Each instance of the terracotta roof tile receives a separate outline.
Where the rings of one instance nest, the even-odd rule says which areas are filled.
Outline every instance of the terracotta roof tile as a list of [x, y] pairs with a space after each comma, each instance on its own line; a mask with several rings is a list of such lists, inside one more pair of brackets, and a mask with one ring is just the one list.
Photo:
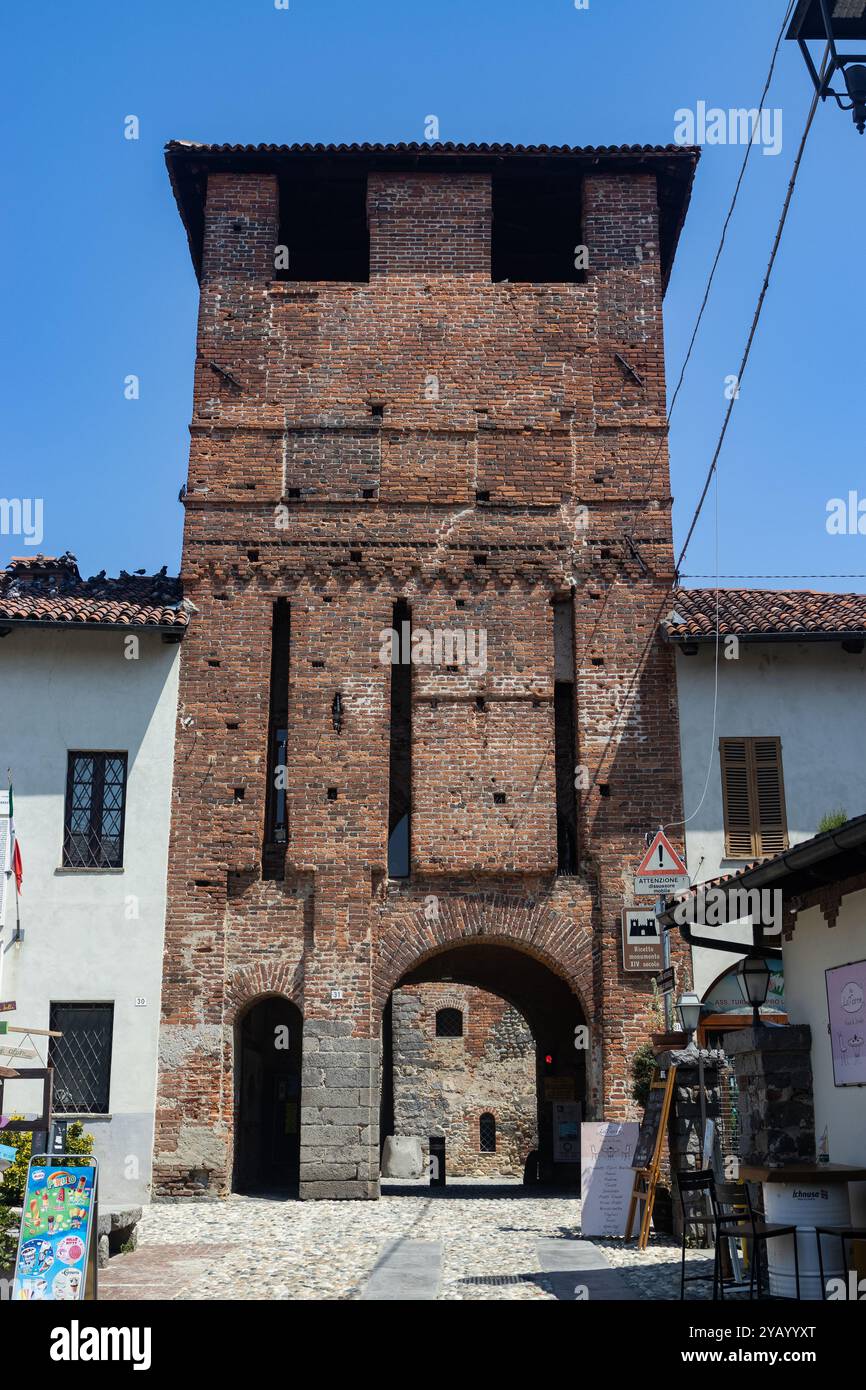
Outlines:
[[[866, 637], [866, 594], [850, 593], [825, 593], [807, 590], [719, 589], [718, 594], [718, 622], [722, 636], [731, 634], [754, 640], [815, 639], [835, 637]], [[672, 613], [679, 621], [668, 620], [662, 625], [665, 636], [678, 641], [712, 640], [716, 631], [716, 591], [712, 589], [678, 589], [673, 596]]]
[[68, 553], [62, 557], [30, 556], [13, 558], [5, 570], [0, 572], [0, 623], [71, 626], [150, 627], [175, 630], [182, 635], [188, 624], [192, 606], [183, 598], [180, 580], [162, 571], [154, 575], [120, 573], [118, 578], [109, 578], [103, 572], [86, 580], [82, 579], [74, 556]]

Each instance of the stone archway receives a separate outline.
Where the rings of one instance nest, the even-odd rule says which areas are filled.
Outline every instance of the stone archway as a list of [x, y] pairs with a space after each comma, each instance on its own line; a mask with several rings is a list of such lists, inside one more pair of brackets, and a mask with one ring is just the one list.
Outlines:
[[489, 942], [519, 950], [537, 960], [566, 982], [579, 1001], [587, 1024], [591, 1021], [593, 992], [592, 939], [590, 926], [581, 927], [540, 900], [511, 897], [503, 893], [452, 895], [431, 893], [397, 903], [394, 907], [383, 905], [377, 928], [377, 949], [373, 964], [373, 1006], [381, 1011], [397, 981], [426, 960], [451, 947], [472, 942]]
[[[593, 1065], [583, 1045], [583, 1034], [589, 1035], [590, 1014], [584, 1001], [591, 997], [591, 938], [545, 904], [491, 894], [480, 896], [425, 898], [398, 905], [380, 936], [374, 975], [375, 1002], [383, 1008], [384, 1051], [382, 1113], [383, 1140], [392, 1122], [396, 1133], [415, 1133], [406, 1116], [412, 1114], [424, 1132], [418, 1135], [425, 1144], [428, 1133], [459, 1132], [452, 1113], [443, 1121], [443, 1090], [453, 1093], [456, 1086], [436, 1076], [441, 1064], [429, 1025], [405, 1035], [406, 993], [435, 984], [468, 986], [504, 1000], [527, 1020], [534, 1040], [538, 1149], [542, 1177], [549, 1182], [579, 1183], [579, 1150], [574, 1141], [578, 1120], [586, 1115]], [[407, 1086], [418, 1088], [417, 1102], [408, 1107], [400, 1102]], [[397, 1013], [387, 1006], [396, 987], [401, 1006]], [[481, 1104], [482, 1097], [473, 1093], [468, 1119]], [[411, 1037], [409, 1055], [401, 1054], [403, 1035]], [[488, 1068], [483, 1083], [495, 1087], [495, 1079]], [[563, 1139], [569, 1125], [572, 1141]]]

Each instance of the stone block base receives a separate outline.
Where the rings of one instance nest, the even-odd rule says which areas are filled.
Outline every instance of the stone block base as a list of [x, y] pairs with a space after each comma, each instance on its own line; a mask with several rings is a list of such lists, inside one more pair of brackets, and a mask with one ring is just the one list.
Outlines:
[[351, 1023], [311, 1018], [304, 1023], [301, 1113], [300, 1192], [301, 1200], [366, 1200], [379, 1198], [379, 1087], [380, 1041], [352, 1036]]

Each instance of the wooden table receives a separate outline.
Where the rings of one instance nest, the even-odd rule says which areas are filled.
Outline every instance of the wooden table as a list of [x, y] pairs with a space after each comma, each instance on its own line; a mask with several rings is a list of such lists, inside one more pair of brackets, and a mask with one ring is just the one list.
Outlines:
[[[849, 1182], [866, 1181], [866, 1168], [842, 1163], [814, 1163], [774, 1166], [741, 1164], [740, 1175], [744, 1180], [760, 1182], [764, 1187], [765, 1212], [768, 1222], [796, 1226], [802, 1298], [812, 1300], [822, 1298], [815, 1227], [845, 1226], [850, 1224]], [[795, 1297], [793, 1237], [778, 1237], [768, 1242], [768, 1261], [771, 1293], [787, 1297]], [[823, 1244], [825, 1279], [844, 1277], [838, 1241], [834, 1241], [835, 1251]]]
[[755, 1181], [768, 1184], [777, 1183], [793, 1184], [799, 1182], [804, 1184], [823, 1185], [831, 1183], [845, 1183], [859, 1181], [866, 1181], [866, 1167], [858, 1167], [853, 1165], [815, 1162], [806, 1164], [794, 1164], [777, 1167], [766, 1165], [740, 1165], [740, 1176], [747, 1181]]

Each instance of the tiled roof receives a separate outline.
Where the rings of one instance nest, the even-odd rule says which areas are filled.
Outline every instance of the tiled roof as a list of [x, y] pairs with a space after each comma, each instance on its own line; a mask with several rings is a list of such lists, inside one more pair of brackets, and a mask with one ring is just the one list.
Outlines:
[[603, 157], [615, 155], [642, 156], [655, 154], [670, 155], [688, 155], [694, 160], [699, 152], [698, 147], [676, 144], [657, 145], [637, 144], [612, 146], [532, 145], [501, 143], [422, 142], [368, 143], [262, 143], [252, 144], [208, 143], [174, 140], [166, 143], [166, 152], [180, 152], [282, 154], [349, 154], [404, 153], [432, 155], [442, 154], [551, 155]]
[[[811, 640], [866, 637], [866, 593], [825, 593], [807, 590], [720, 589], [718, 593], [718, 626], [722, 636], [733, 635], [752, 640]], [[662, 626], [666, 636], [677, 641], [714, 640], [716, 631], [717, 593], [712, 589], [681, 589], [673, 595], [672, 612]]]
[[4, 572], [0, 570], [0, 626], [21, 624], [82, 627], [93, 626], [123, 628], [151, 627], [183, 636], [193, 606], [183, 599], [180, 580], [162, 571], [154, 575], [120, 573], [118, 578], [108, 578], [104, 572], [87, 580], [82, 579], [74, 556], [68, 553], [62, 557], [30, 556], [13, 558]]
[[381, 170], [471, 170], [501, 172], [506, 166], [545, 173], [550, 163], [587, 172], [624, 172], [636, 170], [657, 176], [660, 246], [663, 281], [667, 282], [690, 197], [695, 170], [701, 154], [700, 147], [679, 144], [598, 146], [450, 142], [239, 144], [170, 140], [165, 146], [165, 158], [175, 198], [187, 233], [196, 274], [201, 272], [207, 178], [212, 171], [282, 173], [288, 170], [313, 170], [324, 182], [335, 172]]

